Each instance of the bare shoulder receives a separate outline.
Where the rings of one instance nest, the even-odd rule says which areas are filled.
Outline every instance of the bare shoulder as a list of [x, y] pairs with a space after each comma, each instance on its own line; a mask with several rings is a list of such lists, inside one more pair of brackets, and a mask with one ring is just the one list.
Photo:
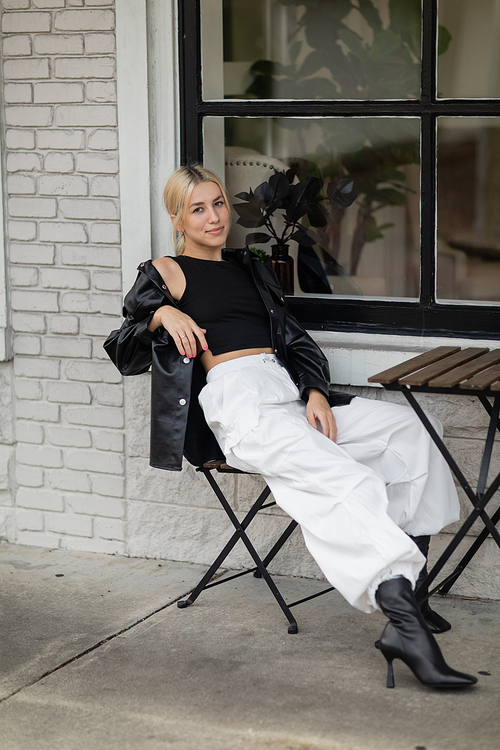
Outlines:
[[186, 286], [186, 282], [184, 274], [182, 270], [172, 257], [167, 256], [151, 261], [160, 274], [168, 288], [170, 293], [175, 300], [179, 300], [184, 292]]

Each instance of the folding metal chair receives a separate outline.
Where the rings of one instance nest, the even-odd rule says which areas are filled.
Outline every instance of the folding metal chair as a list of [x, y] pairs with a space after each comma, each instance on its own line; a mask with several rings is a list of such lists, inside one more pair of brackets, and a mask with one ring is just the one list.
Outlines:
[[[289, 622], [288, 633], [293, 634], [298, 633], [298, 625], [290, 610], [290, 608], [332, 591], [334, 587], [324, 589], [312, 595], [290, 603], [286, 602], [269, 573], [267, 567], [284, 545], [298, 525], [296, 521], [291, 521], [266, 556], [262, 560], [255, 548], [247, 535], [246, 530], [260, 510], [276, 505], [274, 501], [265, 503], [271, 492], [267, 485], [255, 501], [243, 520], [239, 521], [216, 480], [213, 472], [243, 474], [247, 473], [232, 468], [220, 460], [201, 465], [196, 470], [204, 474], [234, 527], [235, 531], [200, 581], [190, 594], [187, 599], [177, 602], [178, 608], [185, 608], [191, 605], [196, 600], [203, 590], [214, 587], [251, 573], [257, 578], [263, 577], [268, 586]], [[227, 576], [223, 576], [214, 581], [211, 580], [240, 539], [244, 543], [256, 566]]]

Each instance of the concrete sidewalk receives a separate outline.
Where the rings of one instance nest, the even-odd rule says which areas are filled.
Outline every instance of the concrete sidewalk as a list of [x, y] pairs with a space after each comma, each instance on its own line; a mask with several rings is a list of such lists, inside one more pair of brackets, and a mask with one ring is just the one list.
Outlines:
[[[500, 602], [463, 600], [451, 597], [438, 601], [436, 608], [453, 622], [453, 630], [439, 637], [445, 656], [454, 667], [479, 675], [479, 685], [465, 692], [433, 691], [422, 687], [402, 662], [396, 662], [396, 690], [385, 689], [385, 661], [373, 645], [385, 621], [382, 615], [367, 616], [353, 610], [334, 592], [295, 608], [300, 633], [288, 636], [287, 623], [263, 581], [247, 576], [202, 594], [192, 607], [181, 611], [174, 604], [199, 578], [204, 568], [186, 564], [33, 548], [0, 544], [1, 605], [0, 722], [0, 750], [116, 750], [271, 750], [424, 750], [498, 750], [500, 739]], [[293, 578], [279, 578], [278, 584], [288, 599], [303, 597], [327, 585], [322, 582]]]

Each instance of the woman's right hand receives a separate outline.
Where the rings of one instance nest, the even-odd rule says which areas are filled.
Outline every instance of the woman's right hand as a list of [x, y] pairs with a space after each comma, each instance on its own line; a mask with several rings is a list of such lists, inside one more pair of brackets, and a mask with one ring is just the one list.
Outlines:
[[156, 330], [160, 325], [168, 332], [174, 341], [180, 354], [185, 355], [191, 358], [196, 357], [199, 343], [202, 350], [206, 351], [208, 347], [205, 337], [206, 329], [200, 328], [191, 317], [176, 308], [169, 305], [165, 305], [157, 309], [148, 325], [148, 329], [152, 331]]

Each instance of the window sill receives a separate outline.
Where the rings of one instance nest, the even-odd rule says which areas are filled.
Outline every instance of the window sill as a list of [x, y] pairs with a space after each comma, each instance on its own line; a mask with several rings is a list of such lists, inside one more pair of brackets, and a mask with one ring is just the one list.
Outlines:
[[378, 335], [348, 332], [334, 332], [310, 331], [311, 336], [321, 348], [329, 360], [331, 372], [331, 383], [341, 385], [380, 387], [376, 384], [368, 384], [367, 379], [378, 372], [398, 364], [434, 347], [441, 346], [451, 346], [496, 348], [497, 344], [490, 340], [474, 340], [462, 338], [425, 337], [397, 335]]

